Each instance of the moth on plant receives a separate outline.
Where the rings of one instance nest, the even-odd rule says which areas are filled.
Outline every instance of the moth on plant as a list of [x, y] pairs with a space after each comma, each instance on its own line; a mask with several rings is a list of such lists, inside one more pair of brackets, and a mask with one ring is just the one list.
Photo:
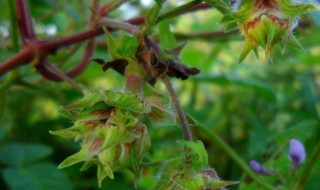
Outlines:
[[292, 30], [297, 26], [297, 15], [308, 13], [317, 9], [314, 5], [308, 4], [299, 4], [289, 0], [240, 0], [234, 4], [233, 11], [224, 15], [221, 22], [227, 24], [226, 29], [227, 31], [236, 27], [240, 28], [241, 35], [245, 38], [244, 47], [239, 59], [239, 63], [243, 61], [252, 49], [258, 57], [258, 47], [261, 46], [265, 51], [268, 61], [272, 61], [272, 55], [274, 47], [279, 42], [283, 53], [284, 52], [285, 44], [289, 43], [294, 46], [300, 49], [304, 49], [302, 47], [292, 34]]

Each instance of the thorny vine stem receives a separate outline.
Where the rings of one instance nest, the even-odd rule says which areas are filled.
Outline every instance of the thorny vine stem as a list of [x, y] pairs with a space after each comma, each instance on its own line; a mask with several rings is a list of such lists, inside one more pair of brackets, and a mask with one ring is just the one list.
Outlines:
[[[25, 45], [25, 49], [21, 51], [15, 56], [4, 62], [0, 65], [0, 76], [11, 70], [16, 68], [24, 64], [30, 63], [35, 57], [37, 53], [40, 57], [39, 61], [40, 60], [56, 51], [60, 48], [75, 44], [97, 36], [103, 34], [103, 30], [102, 27], [92, 29], [60, 39], [54, 40], [37, 40], [34, 33], [30, 12], [27, 5], [27, 0], [15, 0], [16, 4], [17, 14], [20, 15], [18, 22], [21, 29], [20, 33], [22, 38], [24, 42], [27, 42], [27, 39], [32, 39], [34, 46], [32, 47]], [[177, 9], [175, 14], [170, 13], [171, 11], [160, 16], [158, 21], [194, 11], [206, 9], [210, 7], [210, 6], [204, 3], [202, 3], [189, 8], [188, 6], [186, 10]], [[136, 18], [130, 19], [124, 22], [134, 25], [140, 25], [144, 23], [144, 17], [138, 17]], [[77, 68], [76, 66], [72, 71], [72, 73], [67, 73], [69, 77], [73, 78], [77, 76], [83, 72], [83, 67]], [[36, 53], [34, 47], [36, 47], [37, 51]], [[111, 27], [109, 30], [114, 31]]]
[[68, 83], [76, 89], [83, 93], [85, 90], [69, 77], [65, 74], [55, 65], [49, 63], [45, 61], [44, 60], [43, 65], [49, 72], [50, 70], [58, 76], [64, 81]]
[[[95, 38], [92, 38], [87, 41], [85, 52], [82, 59], [79, 64], [78, 64], [72, 69], [66, 72], [64, 78], [69, 77], [67, 78], [72, 78], [80, 74], [86, 69], [90, 62], [92, 56], [95, 50], [95, 46], [96, 42], [95, 43]], [[46, 67], [41, 63], [36, 66], [37, 71], [42, 74], [45, 78], [49, 79], [49, 80], [58, 82], [63, 81], [63, 78], [59, 75], [64, 74], [63, 72], [57, 73], [51, 72], [51, 71], [46, 69]], [[97, 14], [93, 11], [92, 11], [89, 18], [89, 29], [95, 28], [96, 26], [97, 18]], [[100, 0], [92, 0], [91, 7], [94, 10], [98, 9]], [[47, 62], [47, 64], [51, 64], [50, 63], [46, 61], [46, 59], [43, 60]], [[59, 69], [58, 66], [57, 69]]]

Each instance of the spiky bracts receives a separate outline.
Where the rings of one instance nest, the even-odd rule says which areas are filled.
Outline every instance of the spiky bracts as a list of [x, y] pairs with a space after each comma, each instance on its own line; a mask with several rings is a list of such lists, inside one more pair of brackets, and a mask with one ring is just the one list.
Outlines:
[[160, 120], [169, 116], [164, 113], [171, 113], [165, 109], [171, 103], [164, 97], [149, 89], [146, 91], [149, 96], [145, 98], [129, 92], [120, 92], [106, 91], [99, 93], [92, 93], [88, 94], [82, 99], [69, 106], [63, 108], [62, 113], [69, 118], [73, 120], [74, 124], [72, 127], [58, 131], [51, 131], [52, 134], [68, 138], [72, 138], [81, 144], [81, 150], [77, 153], [64, 160], [59, 166], [59, 168], [64, 168], [80, 162], [85, 162], [81, 169], [82, 171], [87, 169], [92, 165], [97, 165], [98, 169], [98, 181], [100, 186], [103, 179], [107, 177], [113, 178], [113, 172], [123, 169], [128, 169], [134, 173], [136, 177], [139, 177], [142, 169], [141, 165], [143, 156], [147, 153], [150, 147], [150, 139], [146, 125], [142, 123], [141, 119], [147, 114], [156, 120]]
[[238, 26], [241, 32], [241, 35], [245, 38], [245, 42], [243, 50], [238, 61], [243, 61], [250, 51], [254, 50], [257, 55], [259, 45], [264, 49], [268, 60], [272, 60], [272, 55], [274, 47], [279, 42], [283, 52], [284, 50], [285, 44], [290, 43], [296, 47], [301, 48], [301, 46], [293, 36], [292, 31], [296, 25], [298, 15], [308, 13], [317, 10], [317, 8], [310, 4], [296, 4], [288, 0], [243, 0], [236, 8], [235, 12], [228, 13], [223, 17], [222, 22], [227, 24], [227, 30]]

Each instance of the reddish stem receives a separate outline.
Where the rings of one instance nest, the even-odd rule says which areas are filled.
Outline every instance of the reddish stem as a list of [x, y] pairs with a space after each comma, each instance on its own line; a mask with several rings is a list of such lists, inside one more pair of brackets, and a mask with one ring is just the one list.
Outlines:
[[[103, 34], [103, 30], [101, 27], [76, 34], [61, 39], [55, 40], [36, 40], [36, 35], [35, 35], [28, 5], [26, 0], [16, 0], [16, 7], [19, 26], [20, 32], [23, 42], [26, 46], [24, 50], [17, 55], [11, 58], [0, 65], [0, 76], [9, 71], [22, 65], [32, 61], [36, 56], [43, 60], [50, 54], [56, 51], [60, 48], [84, 41], [97, 36]], [[90, 51], [88, 51], [81, 63], [71, 70], [67, 72], [67, 76], [74, 77], [76, 76], [85, 70], [87, 62], [84, 60], [89, 60]], [[176, 15], [178, 15], [197, 10], [208, 8], [208, 4], [200, 4], [188, 9], [188, 11], [182, 11]], [[140, 25], [144, 23], [144, 17], [138, 17], [124, 22], [126, 22], [135, 25]], [[51, 76], [52, 80], [60, 81], [60, 77], [49, 75], [50, 71], [45, 71], [42, 66], [37, 66], [37, 70], [39, 70], [42, 74], [46, 73], [45, 76]], [[86, 49], [90, 48], [90, 43]], [[115, 30], [110, 28], [109, 30], [113, 31]]]
[[6, 72], [15, 68], [19, 67], [19, 66], [27, 63], [32, 59], [33, 55], [33, 50], [31, 48], [27, 48], [21, 51], [15, 56], [4, 62], [0, 65], [0, 76]]
[[29, 7], [27, 1], [28, 0], [17, 0], [15, 1], [16, 7], [15, 5], [16, 9], [17, 18], [20, 34], [21, 37], [24, 45], [26, 45], [28, 40], [31, 40], [36, 39], [36, 35], [35, 34], [31, 16], [30, 13]]
[[[95, 38], [92, 38], [88, 40], [84, 55], [80, 63], [77, 65], [72, 69], [65, 73], [66, 77], [74, 78], [75, 77], [82, 73], [87, 67], [95, 50]], [[45, 67], [40, 64], [40, 65], [36, 67], [39, 73], [40, 73], [46, 78], [53, 81], [59, 82], [64, 81], [64, 78], [63, 78], [57, 73], [52, 72]], [[89, 22], [89, 28], [95, 27], [96, 23], [96, 16], [94, 12], [93, 11], [90, 15]], [[96, 10], [99, 6], [99, 0], [93, 0], [92, 3], [92, 9]], [[47, 62], [45, 59], [43, 61]], [[50, 66], [50, 63], [46, 63], [49, 64]]]

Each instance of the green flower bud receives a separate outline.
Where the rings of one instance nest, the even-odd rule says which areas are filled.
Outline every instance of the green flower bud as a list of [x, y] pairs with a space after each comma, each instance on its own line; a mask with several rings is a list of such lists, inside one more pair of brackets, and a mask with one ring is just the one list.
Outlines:
[[227, 14], [223, 17], [222, 22], [227, 24], [227, 29], [230, 29], [237, 25], [245, 39], [244, 48], [240, 56], [239, 62], [243, 61], [250, 51], [253, 50], [257, 53], [257, 49], [259, 46], [264, 49], [268, 60], [271, 60], [274, 47], [279, 42], [284, 52], [284, 44], [289, 43], [301, 49], [301, 45], [296, 40], [292, 34], [292, 31], [297, 24], [297, 16], [306, 13], [317, 10], [317, 8], [310, 4], [295, 4], [288, 0], [244, 0], [237, 5], [234, 12]]
[[113, 172], [123, 169], [130, 169], [138, 178], [142, 170], [141, 163], [143, 157], [150, 147], [150, 136], [149, 138], [147, 127], [140, 122], [144, 114], [148, 114], [151, 110], [150, 104], [142, 98], [131, 93], [124, 93], [118, 92], [106, 91], [100, 94], [89, 94], [81, 100], [63, 109], [63, 113], [68, 117], [74, 120], [74, 125], [70, 128], [58, 131], [49, 131], [53, 134], [68, 138], [72, 138], [81, 143], [81, 150], [77, 153], [64, 160], [59, 166], [59, 168], [65, 168], [80, 162], [85, 162], [80, 171], [88, 169], [93, 164], [97, 165], [98, 169], [98, 181], [100, 186], [103, 179], [107, 177], [113, 179]]
[[235, 181], [225, 181], [220, 179], [214, 169], [208, 167], [208, 156], [204, 146], [201, 141], [180, 141], [179, 144], [184, 145], [185, 151], [179, 159], [174, 159], [165, 163], [162, 169], [160, 179], [158, 183], [154, 188], [156, 190], [191, 190], [200, 189], [217, 190], [221, 190], [225, 187], [231, 185], [239, 183]]
[[185, 169], [177, 172], [173, 172], [166, 184], [157, 185], [155, 189], [160, 190], [164, 189], [169, 190], [189, 190], [200, 189], [217, 190], [221, 190], [230, 185], [238, 184], [238, 182], [236, 181], [225, 181], [220, 179], [216, 173], [214, 169], [210, 168], [204, 169], [198, 171], [194, 170], [191, 168]]

